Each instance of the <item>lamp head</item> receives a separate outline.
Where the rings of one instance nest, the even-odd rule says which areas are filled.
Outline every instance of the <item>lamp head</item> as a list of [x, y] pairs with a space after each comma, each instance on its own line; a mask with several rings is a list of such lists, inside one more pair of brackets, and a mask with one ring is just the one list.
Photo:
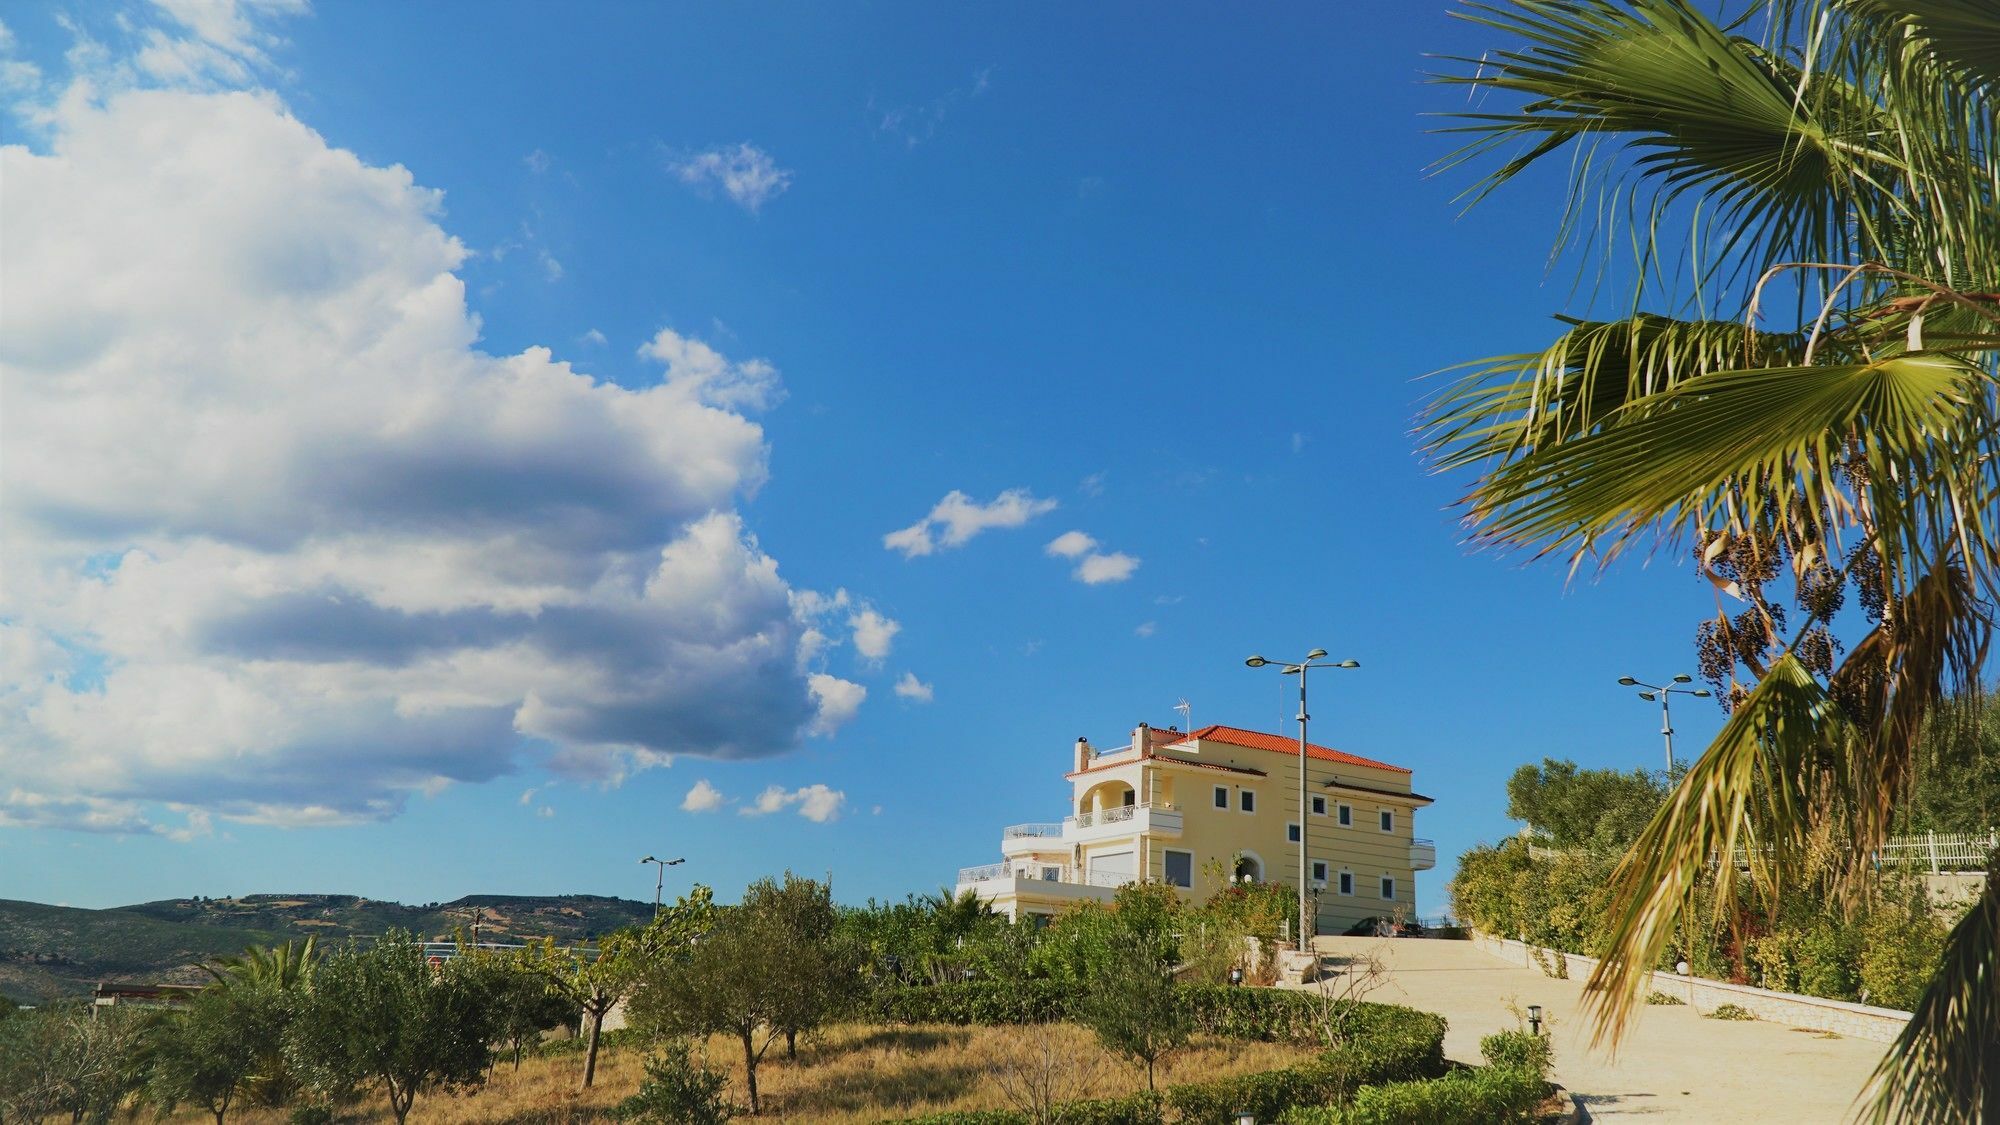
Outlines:
[[1707, 698], [1712, 696], [1712, 692], [1705, 688], [1695, 690], [1691, 693], [1694, 697]]
[[1336, 667], [1352, 669], [1360, 666], [1358, 661], [1350, 659], [1342, 661]]
[[649, 855], [639, 860], [640, 864], [658, 862], [656, 857]]
[[1673, 678], [1673, 682], [1678, 683], [1687, 683], [1692, 682], [1692, 677], [1686, 674], [1676, 674]]
[[1320, 648], [1316, 648], [1308, 653], [1306, 659], [1309, 660], [1317, 659], [1327, 656], [1326, 650]]
[[1635, 678], [1628, 676], [1621, 676], [1617, 682], [1623, 686], [1636, 686], [1638, 682]]
[[1541, 1005], [1528, 1005], [1528, 1016], [1530, 1020], [1539, 1021], [1542, 1019], [1543, 1011]]
[[1254, 655], [1245, 661], [1247, 666], [1253, 668], [1259, 668], [1271, 663], [1260, 655]]
[[666, 861], [666, 865], [670, 866], [683, 864], [685, 861], [685, 857], [681, 857]]
[[1639, 697], [1647, 701], [1655, 701], [1657, 697], [1655, 693], [1648, 691], [1643, 691], [1638, 693]]

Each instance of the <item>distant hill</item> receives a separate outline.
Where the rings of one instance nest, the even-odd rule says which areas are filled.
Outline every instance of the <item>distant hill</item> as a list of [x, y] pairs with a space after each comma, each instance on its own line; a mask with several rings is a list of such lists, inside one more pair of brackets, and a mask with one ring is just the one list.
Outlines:
[[0, 993], [23, 1003], [85, 993], [98, 981], [165, 983], [205, 980], [198, 966], [213, 957], [237, 954], [249, 945], [269, 945], [317, 933], [322, 944], [401, 928], [430, 940], [450, 940], [461, 928], [469, 932], [477, 915], [481, 941], [513, 942], [549, 937], [566, 944], [583, 941], [651, 918], [651, 903], [598, 896], [467, 896], [454, 901], [413, 906], [347, 895], [269, 894], [223, 899], [175, 899], [98, 911], [0, 899]]

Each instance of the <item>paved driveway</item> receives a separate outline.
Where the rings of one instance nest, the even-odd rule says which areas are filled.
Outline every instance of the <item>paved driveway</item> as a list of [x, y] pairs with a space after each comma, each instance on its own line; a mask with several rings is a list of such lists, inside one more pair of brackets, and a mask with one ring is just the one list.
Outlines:
[[1854, 1100], [1886, 1048], [1883, 1044], [1848, 1038], [1830, 1039], [1768, 1023], [1704, 1019], [1687, 1006], [1648, 1006], [1614, 1058], [1589, 1050], [1587, 1025], [1580, 1008], [1581, 981], [1552, 979], [1535, 970], [1511, 966], [1477, 950], [1470, 942], [1417, 939], [1322, 938], [1322, 952], [1336, 958], [1373, 954], [1390, 970], [1385, 983], [1368, 998], [1435, 1012], [1447, 1017], [1446, 1054], [1455, 1060], [1479, 1064], [1478, 1039], [1489, 1033], [1518, 1026], [1506, 1004], [1540, 1004], [1552, 1022], [1556, 1080], [1579, 1096], [1594, 1121], [1725, 1122], [1839, 1123], [1850, 1116]]

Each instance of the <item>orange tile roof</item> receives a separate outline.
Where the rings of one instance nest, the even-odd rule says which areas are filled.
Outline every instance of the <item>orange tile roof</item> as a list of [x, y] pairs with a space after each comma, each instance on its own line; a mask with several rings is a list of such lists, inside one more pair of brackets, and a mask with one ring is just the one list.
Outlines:
[[[1202, 740], [1296, 756], [1298, 747], [1296, 738], [1219, 725], [1212, 725], [1185, 736], [1177, 741]], [[1413, 773], [1410, 769], [1309, 743], [1307, 752], [1312, 759], [1387, 770], [1407, 774]]]

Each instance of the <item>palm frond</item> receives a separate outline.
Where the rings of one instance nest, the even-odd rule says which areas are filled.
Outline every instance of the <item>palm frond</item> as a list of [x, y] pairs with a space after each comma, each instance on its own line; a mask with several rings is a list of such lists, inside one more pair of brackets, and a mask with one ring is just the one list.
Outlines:
[[[1837, 705], [1799, 660], [1789, 652], [1782, 654], [1734, 712], [1722, 732], [1682, 778], [1671, 797], [1631, 847], [1613, 875], [1613, 922], [1606, 952], [1585, 988], [1593, 997], [1593, 1043], [1614, 1045], [1641, 1000], [1646, 975], [1672, 941], [1675, 923], [1703, 873], [1719, 862], [1727, 873], [1740, 849], [1758, 886], [1773, 890], [1806, 844], [1812, 823], [1810, 801], [1815, 773], [1844, 758], [1840, 750], [1853, 733]], [[1720, 918], [1737, 905], [1734, 878], [1719, 878], [1714, 908]]]
[[1864, 1121], [1940, 1125], [1985, 1121], [2000, 1111], [2000, 860], [1995, 860], [1978, 903], [1950, 932], [1940, 966], [1917, 1004], [1911, 1020], [1877, 1068], [1863, 1097], [1868, 1101]]

